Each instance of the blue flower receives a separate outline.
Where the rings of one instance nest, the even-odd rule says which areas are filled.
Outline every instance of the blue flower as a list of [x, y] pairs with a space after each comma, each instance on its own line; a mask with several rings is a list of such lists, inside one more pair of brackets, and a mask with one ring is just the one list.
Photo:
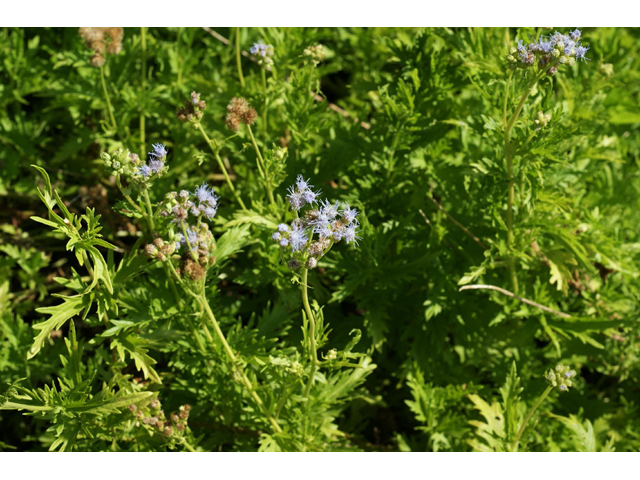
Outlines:
[[293, 186], [289, 188], [289, 194], [286, 196], [293, 210], [299, 211], [301, 208], [305, 206], [306, 202], [301, 193], [295, 190]]
[[208, 220], [212, 220], [215, 216], [217, 212], [217, 209], [209, 206], [204, 209], [204, 215]]
[[[200, 236], [193, 226], [186, 229], [187, 237], [188, 241], [191, 248], [195, 248], [199, 245], [200, 241]], [[184, 235], [180, 234], [180, 242], [183, 246], [187, 244]]]
[[272, 240], [277, 241], [281, 239], [281, 234], [278, 232], [274, 232], [272, 235]]
[[357, 245], [361, 237], [357, 236], [357, 229], [359, 225], [355, 222], [347, 226], [342, 235], [342, 237], [346, 242], [348, 244], [353, 242]]
[[331, 220], [335, 218], [338, 214], [338, 207], [339, 205], [337, 201], [335, 204], [331, 204], [328, 200], [324, 200], [322, 203], [321, 214], [323, 214], [327, 219]]
[[140, 175], [144, 177], [148, 177], [153, 173], [151, 168], [148, 165], [144, 164], [139, 167], [137, 167], [136, 171], [136, 175]]
[[282, 223], [277, 226], [278, 231], [283, 233], [289, 230], [289, 229], [288, 225]]
[[571, 38], [575, 41], [577, 41], [580, 39], [581, 35], [581, 31], [578, 29], [577, 29], [572, 32], [570, 32], [570, 34]]
[[289, 238], [289, 243], [290, 241], [292, 249], [295, 253], [295, 251], [302, 250], [306, 244], [308, 240], [308, 238], [305, 234], [303, 230], [297, 229], [292, 231]]
[[319, 194], [319, 192], [315, 192], [310, 189], [307, 189], [302, 192], [302, 196], [304, 199], [306, 203], [311, 204], [315, 203], [316, 199]]
[[351, 209], [347, 203], [345, 203], [342, 212], [342, 217], [345, 223], [348, 224], [352, 223], [355, 219], [357, 217], [358, 213], [356, 209]]
[[578, 46], [575, 50], [575, 58], [577, 59], [586, 61], [591, 59], [586, 58], [585, 55], [589, 48], [590, 47]]
[[157, 143], [152, 145], [153, 149], [153, 152], [149, 152], [149, 155], [152, 156], [156, 157], [157, 159], [161, 159], [167, 156], [168, 152], [165, 147], [165, 145]]
[[296, 185], [298, 189], [298, 190], [303, 191], [311, 188], [314, 186], [309, 184], [309, 180], [304, 180], [303, 176], [299, 174], [296, 178]]
[[201, 186], [197, 187], [194, 193], [195, 196], [201, 204], [206, 204], [211, 207], [217, 208], [217, 202], [218, 198], [215, 194], [213, 188], [209, 187], [207, 183], [203, 183]]
[[157, 174], [161, 172], [165, 165], [164, 161], [162, 159], [158, 160], [154, 159], [149, 162], [149, 167], [151, 171], [153, 174]]
[[285, 247], [289, 244], [289, 242], [285, 237], [281, 238], [279, 242], [280, 246]]
[[258, 42], [253, 44], [251, 48], [250, 49], [250, 53], [254, 55], [258, 53], [263, 51], [266, 47], [261, 41]]

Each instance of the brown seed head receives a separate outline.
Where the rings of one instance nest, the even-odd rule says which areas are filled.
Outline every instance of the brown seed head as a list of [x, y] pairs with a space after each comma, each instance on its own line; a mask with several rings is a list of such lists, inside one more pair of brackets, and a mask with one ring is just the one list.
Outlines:
[[248, 125], [253, 125], [257, 119], [258, 115], [255, 109], [251, 108], [249, 108], [240, 118], [240, 120], [244, 123]]
[[231, 113], [229, 114], [228, 114], [225, 120], [225, 124], [231, 131], [236, 132], [239, 130], [240, 126], [240, 121], [238, 117], [235, 113]]

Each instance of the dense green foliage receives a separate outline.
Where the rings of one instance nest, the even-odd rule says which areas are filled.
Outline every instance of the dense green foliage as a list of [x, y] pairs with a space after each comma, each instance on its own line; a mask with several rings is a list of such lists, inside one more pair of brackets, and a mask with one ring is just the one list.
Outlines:
[[[121, 53], [107, 56], [103, 69], [91, 66], [91, 53], [75, 29], [5, 29], [0, 32], [0, 433], [0, 449], [37, 450], [341, 450], [637, 451], [640, 447], [639, 377], [640, 235], [640, 31], [632, 29], [585, 29], [581, 34], [591, 60], [562, 68], [532, 85], [525, 69], [510, 70], [505, 58], [519, 38], [538, 38], [534, 29], [213, 29], [231, 41], [228, 45], [205, 29], [150, 29], [125, 29]], [[359, 245], [338, 243], [308, 274], [310, 310], [302, 303], [306, 272], [290, 270], [271, 236], [278, 223], [295, 218], [285, 198], [298, 173], [322, 190], [323, 197], [347, 202], [359, 210]], [[218, 246], [205, 280], [181, 281], [165, 263], [142, 254], [155, 233], [167, 238], [172, 226], [157, 215], [169, 191], [192, 190], [204, 181], [214, 186], [221, 206], [210, 225]], [[107, 168], [102, 153], [128, 149], [143, 158], [158, 141], [168, 146], [167, 172], [146, 186], [129, 188], [133, 180]], [[254, 146], [245, 127], [234, 136], [224, 125], [231, 98], [244, 97], [257, 111]], [[243, 87], [236, 64], [236, 39], [244, 51], [260, 40], [275, 47], [270, 70], [242, 56]], [[578, 372], [568, 393], [546, 387], [545, 374], [559, 363]], [[175, 114], [195, 90], [207, 104], [201, 123], [180, 121]], [[529, 84], [532, 89], [505, 143], [505, 130]], [[326, 56], [318, 64], [302, 52], [320, 43]], [[545, 398], [519, 436], [525, 417], [542, 394]], [[490, 285], [520, 296], [484, 288], [459, 289], [465, 285]], [[317, 341], [319, 365], [310, 360], [312, 340]], [[225, 179], [221, 164], [229, 171], [235, 195]], [[512, 219], [508, 221], [509, 191], [513, 190]]]

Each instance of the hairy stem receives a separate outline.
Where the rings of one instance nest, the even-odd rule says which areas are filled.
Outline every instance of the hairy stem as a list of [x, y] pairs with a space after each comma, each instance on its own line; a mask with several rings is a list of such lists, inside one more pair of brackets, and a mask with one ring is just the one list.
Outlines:
[[121, 182], [120, 175], [118, 175], [120, 174], [116, 175], [116, 183], [118, 187], [122, 194], [135, 210], [144, 215], [145, 212], [142, 209], [138, 204], [137, 202], [134, 202], [132, 198], [127, 194], [126, 194]]
[[[507, 249], [513, 248], [514, 238], [513, 215], [513, 210], [515, 194], [515, 181], [513, 173], [513, 161], [514, 153], [510, 141], [510, 137], [511, 131], [520, 114], [525, 103], [531, 91], [539, 78], [536, 74], [529, 83], [518, 104], [513, 114], [506, 124], [504, 134], [504, 153], [507, 166], [508, 186], [508, 200], [506, 220], [507, 228]], [[508, 263], [509, 273], [514, 293], [518, 294], [518, 283], [515, 257], [509, 254]], [[507, 83], [507, 93], [509, 86]]]
[[311, 367], [309, 376], [304, 395], [308, 399], [317, 367], [317, 349], [315, 336], [316, 334], [316, 326], [314, 317], [310, 307], [308, 296], [308, 287], [307, 283], [308, 277], [308, 269], [304, 268], [301, 285], [303, 303], [309, 326], [308, 332], [309, 340], [309, 350], [311, 363]]
[[266, 145], [267, 135], [267, 125], [268, 103], [267, 87], [266, 74], [266, 68], [263, 64], [261, 67], [261, 72], [262, 84], [264, 99], [264, 105], [262, 119], [262, 132], [263, 134], [262, 137]]
[[250, 125], [246, 125], [254, 148], [256, 150], [258, 167], [263, 173], [264, 178], [269, 199], [271, 205], [275, 205], [275, 202], [271, 186], [271, 181], [268, 174], [264, 160], [256, 141]]
[[518, 444], [521, 437], [526, 427], [528, 422], [535, 411], [546, 398], [553, 388], [550, 384], [540, 396], [532, 407], [527, 414], [519, 431], [513, 443], [514, 447], [514, 451], [518, 451]]
[[229, 176], [225, 166], [218, 152], [218, 150], [211, 139], [208, 136], [200, 123], [198, 123], [198, 128], [207, 143], [212, 151], [224, 176], [226, 181], [236, 200], [243, 210], [246, 210], [246, 207], [240, 197], [237, 193], [231, 180]]
[[100, 74], [102, 87], [106, 102], [107, 103], [108, 111], [113, 128], [117, 130], [117, 124], [114, 116], [113, 111], [111, 104], [110, 99], [106, 85], [105, 77], [104, 72], [104, 67], [100, 65]]
[[235, 36], [235, 46], [236, 60], [239, 79], [242, 88], [245, 89], [245, 83], [241, 63], [240, 35], [240, 27], [236, 27]]

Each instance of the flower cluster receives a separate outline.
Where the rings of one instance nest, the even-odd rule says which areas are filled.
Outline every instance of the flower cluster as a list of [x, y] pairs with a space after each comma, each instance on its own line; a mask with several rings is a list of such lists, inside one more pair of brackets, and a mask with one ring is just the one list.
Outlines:
[[[337, 201], [334, 205], [326, 200], [318, 201], [320, 191], [313, 191], [313, 186], [299, 174], [296, 180], [296, 184], [289, 188], [287, 198], [293, 210], [298, 212], [307, 205], [312, 208], [288, 224], [282, 223], [278, 225], [277, 231], [272, 234], [272, 240], [280, 245], [281, 249], [291, 255], [288, 265], [293, 271], [303, 265], [308, 269], [315, 268], [319, 259], [331, 248], [333, 244], [343, 240], [348, 244], [352, 242], [357, 245], [359, 224], [356, 219], [358, 212], [345, 203], [341, 206]], [[314, 235], [318, 236], [317, 241], [313, 240]]]
[[142, 407], [138, 407], [134, 404], [129, 405], [128, 409], [134, 416], [137, 420], [136, 427], [144, 426], [151, 431], [156, 430], [164, 434], [165, 436], [170, 437], [185, 431], [188, 425], [189, 412], [191, 407], [188, 404], [180, 406], [178, 412], [172, 412], [167, 419], [159, 401], [155, 398], [148, 406]]
[[157, 143], [152, 145], [153, 151], [148, 153], [149, 157], [148, 163], [142, 162], [136, 166], [134, 173], [137, 176], [147, 179], [154, 175], [162, 176], [168, 169], [165, 165], [165, 160], [168, 153], [165, 147], [165, 145]]
[[326, 55], [324, 48], [321, 44], [314, 46], [310, 46], [306, 48], [303, 52], [303, 56], [308, 60], [316, 67], [321, 61], [325, 59]]
[[204, 110], [206, 109], [206, 102], [200, 99], [201, 94], [194, 91], [190, 94], [190, 99], [185, 101], [185, 105], [177, 110], [177, 116], [180, 121], [198, 122], [202, 118]]
[[557, 387], [559, 390], [564, 392], [568, 391], [568, 388], [573, 386], [572, 378], [576, 376], [576, 371], [569, 368], [571, 367], [558, 365], [555, 370], [551, 369], [549, 371], [545, 376], [547, 380], [553, 387]]
[[227, 108], [228, 115], [225, 120], [226, 125], [231, 131], [236, 132], [239, 130], [241, 122], [247, 125], [253, 125], [258, 117], [257, 113], [248, 103], [244, 98], [233, 97]]
[[581, 35], [581, 31], [577, 29], [567, 34], [562, 34], [556, 31], [553, 35], [547, 36], [541, 36], [537, 42], [526, 44], [522, 40], [518, 40], [518, 46], [513, 48], [507, 56], [507, 61], [510, 69], [523, 68], [529, 68], [537, 64], [540, 69], [545, 69], [548, 75], [554, 75], [557, 71], [558, 67], [565, 64], [570, 66], [574, 64], [576, 60], [589, 60], [585, 55], [590, 47], [581, 45], [580, 41]]
[[250, 54], [258, 56], [258, 61], [260, 65], [269, 65], [273, 63], [272, 58], [274, 54], [274, 49], [272, 45], [265, 45], [260, 41], [253, 44], [250, 50]]
[[[212, 220], [217, 213], [219, 197], [215, 196], [214, 189], [204, 183], [192, 192], [185, 190], [169, 192], [165, 197], [160, 214], [163, 218], [170, 218], [172, 227], [169, 236], [173, 246], [173, 253], [182, 253], [181, 271], [191, 280], [199, 280], [205, 277], [206, 267], [215, 264], [215, 257], [211, 254], [216, 248], [213, 235], [209, 229], [209, 225], [202, 220]], [[159, 254], [155, 252], [151, 245], [146, 245], [145, 250], [149, 256], [163, 260]], [[193, 216], [193, 224], [188, 222]], [[157, 238], [152, 245], [156, 247]], [[165, 253], [159, 249], [160, 254]]]
[[79, 33], [89, 48], [94, 51], [94, 55], [92, 56], [90, 61], [92, 66], [97, 67], [101, 67], [106, 63], [105, 52], [115, 55], [121, 51], [122, 47], [122, 41], [124, 33], [122, 27], [79, 27]]

